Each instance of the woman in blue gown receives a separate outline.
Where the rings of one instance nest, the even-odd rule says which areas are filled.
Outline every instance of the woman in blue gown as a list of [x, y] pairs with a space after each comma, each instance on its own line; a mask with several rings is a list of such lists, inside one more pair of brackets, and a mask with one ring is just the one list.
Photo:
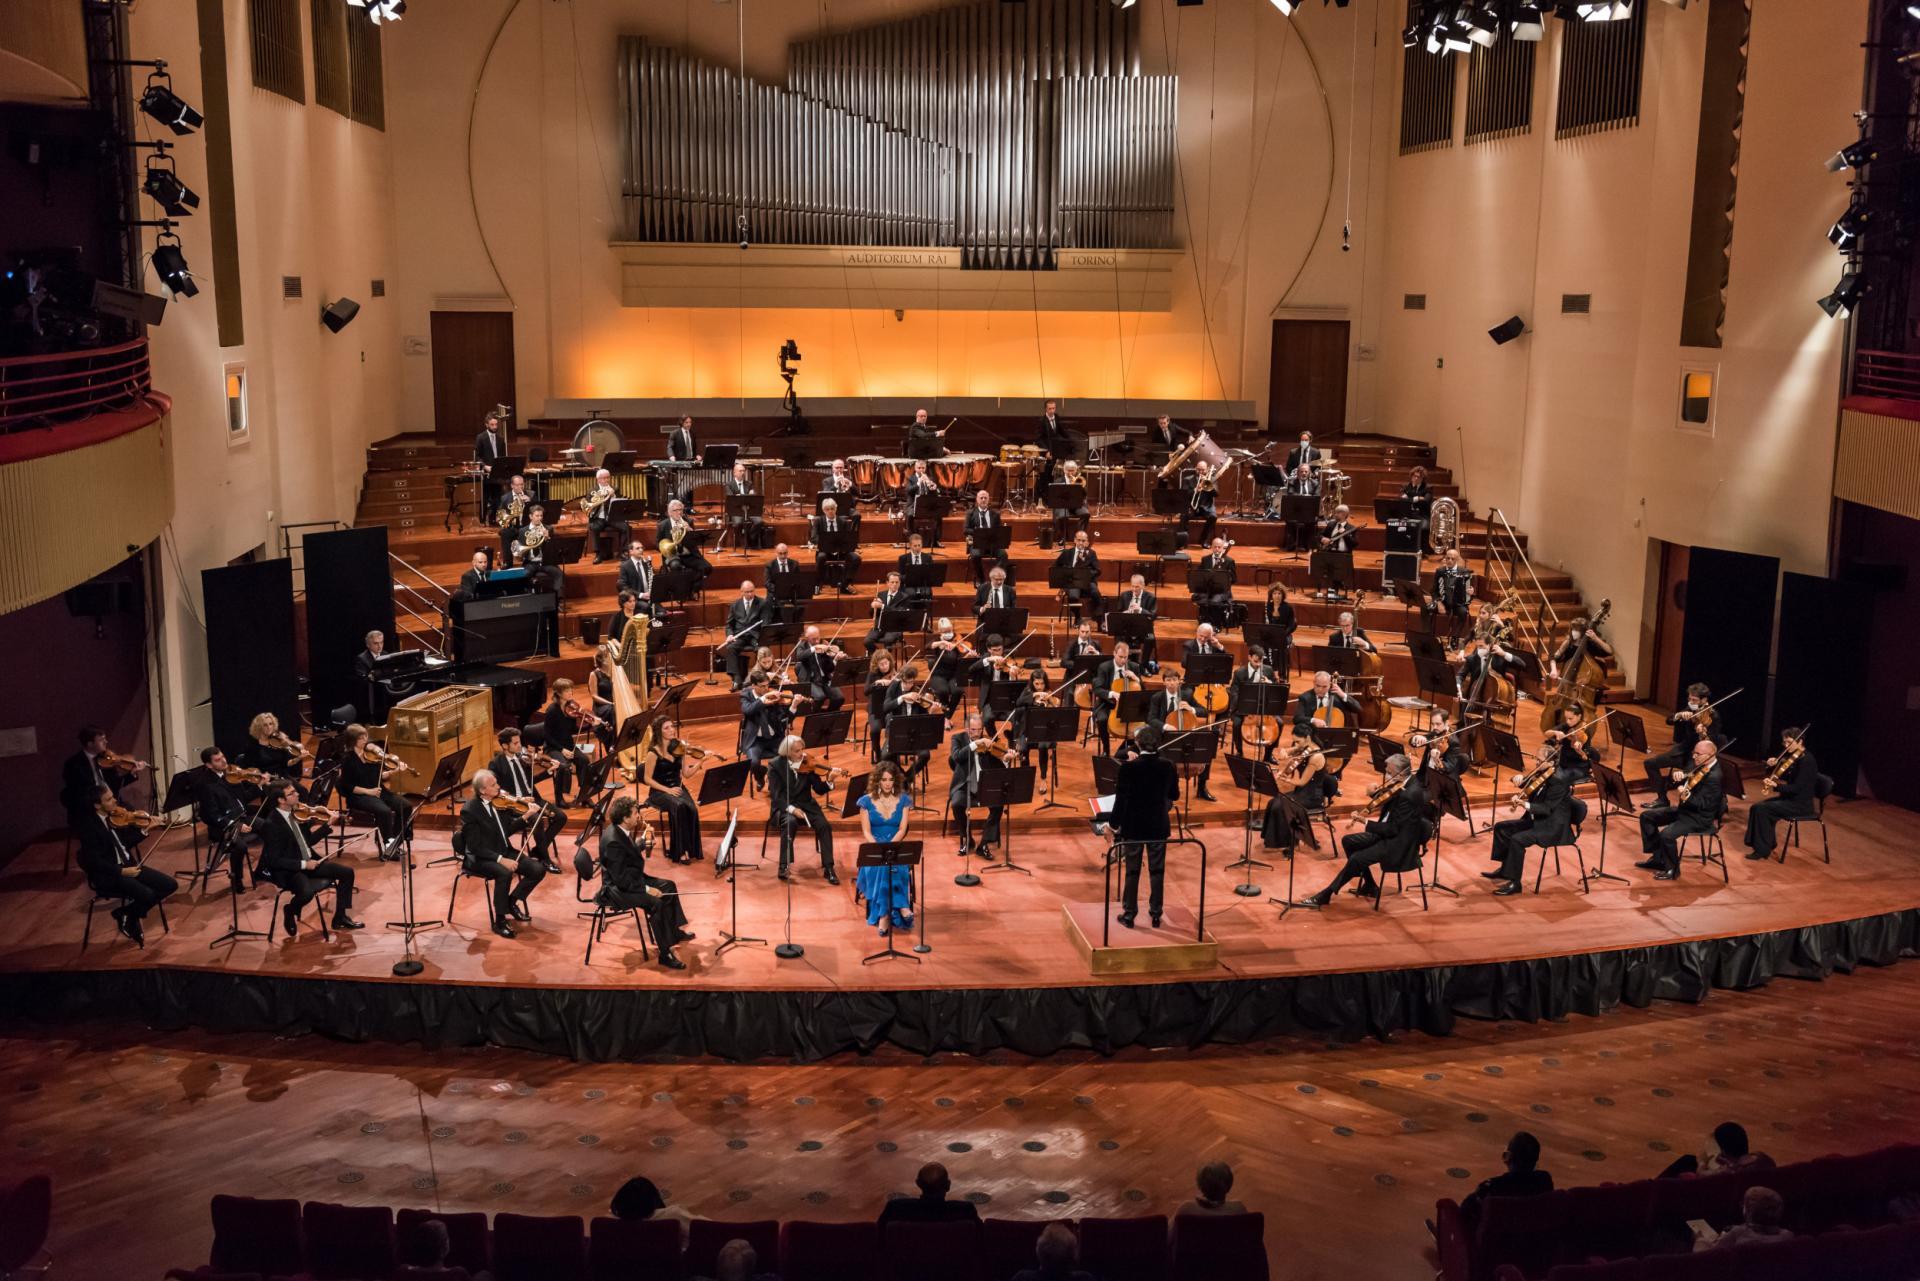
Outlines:
[[[870, 843], [891, 843], [905, 838], [912, 801], [901, 789], [902, 771], [893, 761], [882, 761], [873, 768], [867, 792], [859, 800], [863, 838]], [[893, 928], [911, 928], [912, 868], [902, 867], [860, 867], [857, 872], [857, 886], [867, 905], [868, 923], [876, 926], [883, 937]]]

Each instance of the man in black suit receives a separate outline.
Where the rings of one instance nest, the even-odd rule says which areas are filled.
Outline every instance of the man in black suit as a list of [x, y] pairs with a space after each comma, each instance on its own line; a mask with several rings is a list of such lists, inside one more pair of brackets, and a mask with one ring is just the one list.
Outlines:
[[[1163, 687], [1150, 697], [1146, 714], [1146, 724], [1161, 732], [1163, 743], [1167, 735], [1197, 728], [1212, 721], [1212, 716], [1197, 700], [1194, 688], [1186, 683], [1183, 672], [1170, 666], [1162, 671]], [[1210, 759], [1197, 779], [1196, 794], [1200, 800], [1215, 801], [1209, 789], [1211, 766]], [[1179, 731], [1171, 728], [1168, 723], [1181, 708], [1185, 727]]]
[[1501, 882], [1494, 892], [1498, 897], [1520, 894], [1527, 848], [1570, 844], [1573, 803], [1570, 777], [1565, 771], [1555, 770], [1525, 803], [1525, 816], [1498, 822], [1493, 825], [1490, 856], [1498, 868], [1481, 873], [1483, 877]]
[[882, 622], [887, 609], [906, 609], [909, 604], [907, 593], [902, 590], [900, 574], [898, 570], [888, 572], [883, 588], [875, 596], [872, 610], [873, 624], [865, 639], [865, 647], [869, 654], [878, 647], [894, 647], [899, 645], [903, 638], [899, 633], [882, 632]]
[[920, 531], [926, 538], [928, 546], [937, 547], [942, 546], [941, 535], [945, 505], [938, 483], [929, 470], [924, 459], [915, 460], [911, 473], [906, 477], [904, 494], [909, 529]]
[[1347, 728], [1355, 728], [1362, 710], [1358, 702], [1347, 696], [1329, 672], [1315, 672], [1312, 688], [1303, 691], [1296, 701], [1293, 719], [1296, 736], [1306, 738], [1314, 729], [1327, 727], [1331, 722], [1328, 711], [1336, 708], [1347, 716]]
[[1290, 477], [1303, 467], [1312, 468], [1324, 458], [1325, 452], [1312, 445], [1312, 433], [1303, 431], [1296, 446], [1289, 450], [1285, 463], [1285, 471]]
[[142, 920], [151, 909], [178, 890], [177, 880], [165, 873], [142, 866], [131, 848], [120, 837], [107, 817], [109, 808], [116, 803], [111, 787], [104, 784], [93, 787], [85, 809], [70, 819], [70, 825], [78, 844], [77, 863], [95, 895], [125, 900], [110, 913], [124, 936], [143, 944]]
[[[1288, 470], [1286, 491], [1289, 495], [1314, 497], [1320, 494], [1320, 480], [1307, 465], [1301, 464]], [[1294, 521], [1286, 524], [1282, 544], [1284, 551], [1310, 550], [1313, 541], [1311, 529], [1314, 522], [1311, 516], [1308, 521]]]
[[1124, 867], [1121, 911], [1117, 919], [1123, 927], [1133, 929], [1138, 911], [1138, 890], [1143, 854], [1149, 878], [1149, 915], [1152, 926], [1160, 926], [1164, 908], [1165, 844], [1170, 834], [1169, 810], [1179, 797], [1178, 775], [1173, 765], [1158, 755], [1160, 733], [1149, 725], [1136, 734], [1137, 753], [1120, 766], [1110, 820], [1103, 827], [1122, 848]]
[[[1245, 754], [1244, 725], [1247, 713], [1244, 709], [1254, 696], [1249, 691], [1263, 686], [1270, 690], [1284, 690], [1284, 682], [1271, 665], [1267, 664], [1264, 646], [1250, 643], [1247, 647], [1247, 660], [1233, 670], [1229, 687], [1233, 734], [1236, 751]], [[1270, 743], [1265, 746], [1263, 759], [1271, 759], [1276, 744]], [[1277, 724], [1279, 714], [1274, 713]], [[1275, 697], [1272, 692], [1265, 697]]]
[[1197, 626], [1195, 637], [1184, 644], [1183, 651], [1183, 663], [1190, 664], [1195, 657], [1223, 654], [1227, 651], [1217, 638], [1216, 630], [1211, 623], [1202, 623]]
[[[901, 571], [904, 580], [906, 570], [932, 564], [936, 558], [926, 551], [922, 536], [918, 533], [911, 533], [908, 538], [907, 550], [897, 558], [897, 568]], [[906, 594], [914, 607], [927, 607], [931, 605], [932, 589], [927, 587], [906, 587]]]
[[383, 719], [384, 708], [378, 704], [380, 690], [375, 687], [374, 680], [379, 667], [379, 661], [384, 652], [384, 634], [376, 629], [365, 633], [363, 650], [354, 659], [354, 669], [359, 688], [360, 709], [365, 713], [363, 719], [370, 721]]
[[775, 757], [791, 723], [793, 714], [791, 704], [771, 699], [777, 692], [767, 671], [755, 670], [739, 690], [741, 725], [739, 748], [747, 757], [758, 780], [764, 782], [765, 770], [761, 763]]
[[[730, 512], [727, 516], [728, 527], [736, 534], [738, 547], [743, 551], [765, 546], [764, 539], [770, 536], [770, 528], [761, 517], [747, 514], [736, 515]], [[751, 497], [755, 492], [749, 470], [745, 462], [735, 461], [731, 474], [724, 484], [724, 491], [728, 497]]]
[[1303, 901], [1302, 905], [1316, 909], [1326, 907], [1345, 884], [1356, 877], [1360, 878], [1359, 894], [1370, 895], [1378, 892], [1372, 869], [1377, 864], [1385, 873], [1411, 869], [1427, 831], [1427, 797], [1417, 777], [1413, 777], [1411, 763], [1403, 753], [1388, 758], [1382, 787], [1401, 783], [1379, 818], [1368, 821], [1364, 830], [1341, 838], [1345, 861], [1337, 876], [1325, 889]]
[[913, 422], [906, 428], [905, 456], [914, 459], [933, 459], [945, 456], [946, 450], [943, 440], [946, 429], [935, 428], [929, 421], [927, 409], [917, 409]]
[[807, 597], [798, 593], [800, 589], [787, 576], [803, 568], [802, 564], [791, 555], [789, 545], [784, 542], [777, 542], [772, 550], [772, 555], [766, 565], [764, 572], [769, 603], [774, 606], [785, 606], [804, 602]]
[[629, 540], [626, 554], [619, 563], [617, 584], [618, 590], [631, 592], [640, 600], [642, 611], [651, 612], [652, 604], [651, 595], [654, 573], [643, 542], [637, 539]]
[[949, 806], [960, 835], [959, 853], [964, 856], [970, 850], [986, 860], [993, 857], [987, 846], [999, 843], [1004, 806], [990, 807], [981, 839], [973, 841], [968, 810], [979, 805], [980, 779], [984, 772], [1003, 768], [1002, 761], [977, 746], [990, 740], [982, 715], [977, 711], [968, 714], [964, 729], [955, 733], [950, 741], [949, 762], [951, 777], [948, 800]]
[[1037, 492], [1043, 495], [1047, 486], [1053, 482], [1055, 463], [1070, 457], [1073, 451], [1071, 437], [1057, 413], [1057, 402], [1050, 399], [1044, 403], [1043, 414], [1036, 429], [1036, 442], [1043, 452], [1042, 470], [1037, 482]]
[[476, 435], [473, 451], [474, 460], [489, 464], [506, 455], [507, 443], [501, 422], [497, 415], [489, 413], [485, 418], [482, 430]]
[[506, 939], [516, 936], [508, 920], [531, 921], [526, 899], [548, 873], [542, 861], [512, 849], [511, 838], [528, 828], [523, 815], [504, 812], [493, 805], [494, 798], [503, 794], [500, 782], [491, 770], [479, 770], [472, 777], [473, 796], [461, 807], [460, 852], [466, 873], [492, 881], [490, 904], [493, 932]]
[[1192, 439], [1192, 432], [1171, 421], [1169, 414], [1161, 413], [1154, 424], [1149, 428], [1147, 442], [1149, 446], [1170, 452], [1177, 450]]
[[1450, 548], [1444, 555], [1442, 564], [1435, 572], [1433, 590], [1436, 607], [1449, 617], [1448, 641], [1458, 646], [1469, 630], [1473, 573], [1466, 565], [1457, 548]]
[[521, 538], [528, 521], [528, 515], [535, 503], [524, 476], [515, 474], [510, 480], [507, 489], [499, 495], [492, 508], [500, 540], [500, 564], [512, 565], [512, 543]]
[[1355, 616], [1351, 611], [1343, 611], [1338, 615], [1336, 628], [1329, 633], [1327, 644], [1329, 648], [1349, 648], [1371, 653], [1378, 653], [1377, 647], [1364, 630], [1358, 626]]
[[[101, 766], [99, 760], [108, 750], [106, 732], [89, 724], [78, 731], [80, 750], [65, 760], [62, 767], [61, 802], [67, 813], [70, 827], [77, 829], [95, 808], [93, 800], [96, 787], [106, 786], [117, 801], [119, 791], [132, 781], [133, 774]], [[137, 840], [129, 841], [127, 833], [122, 835], [121, 840], [137, 848]]]
[[1642, 761], [1645, 773], [1655, 792], [1655, 797], [1642, 805], [1643, 810], [1669, 807], [1670, 771], [1687, 767], [1693, 759], [1696, 746], [1702, 740], [1695, 720], [1711, 701], [1710, 688], [1703, 683], [1696, 682], [1688, 686], [1686, 704], [1666, 720], [1673, 732], [1673, 743], [1668, 751], [1649, 755]]
[[838, 500], [829, 498], [822, 502], [820, 514], [810, 520], [811, 539], [816, 549], [816, 567], [820, 582], [831, 584], [843, 595], [851, 592], [853, 580], [862, 562], [858, 547], [859, 516], [842, 517]]
[[330, 824], [301, 824], [292, 813], [300, 798], [293, 782], [284, 779], [273, 779], [266, 786], [276, 801], [254, 824], [263, 841], [256, 873], [288, 893], [289, 898], [283, 909], [283, 926], [288, 940], [297, 933], [299, 912], [319, 893], [331, 886], [336, 892], [332, 929], [357, 930], [363, 925], [350, 916], [355, 880], [354, 868], [317, 854], [311, 846], [324, 835]]
[[[218, 747], [206, 747], [199, 753], [202, 765], [193, 782], [198, 816], [207, 829], [211, 861], [216, 861], [224, 854], [228, 859], [230, 887], [237, 894], [243, 889], [246, 835], [244, 827], [251, 806], [242, 799], [240, 792], [223, 778], [230, 762]], [[259, 789], [248, 787], [248, 793], [256, 800], [260, 794]]]
[[836, 711], [845, 703], [845, 697], [835, 678], [835, 647], [824, 643], [819, 626], [810, 624], [804, 628], [802, 639], [793, 651], [794, 677], [814, 703], [816, 709], [828, 712]]
[[701, 456], [694, 435], [692, 415], [683, 415], [677, 427], [668, 435], [667, 448], [667, 456], [670, 461], [693, 461]]
[[1109, 716], [1116, 708], [1118, 696], [1111, 692], [1112, 685], [1127, 674], [1144, 684], [1144, 673], [1132, 660], [1131, 646], [1127, 641], [1115, 640], [1111, 656], [1097, 667], [1092, 678], [1093, 721], [1103, 755], [1112, 755], [1110, 730], [1108, 724]]
[[[1004, 518], [992, 505], [989, 493], [982, 489], [975, 494], [973, 506], [966, 513], [964, 527], [970, 569], [975, 582], [980, 581], [986, 575], [988, 560], [976, 544], [976, 535], [982, 531], [999, 529], [1005, 526]], [[1004, 570], [1009, 564], [1007, 549], [1001, 549], [992, 553], [992, 563]]]
[[933, 1222], [978, 1221], [978, 1211], [971, 1201], [948, 1199], [951, 1183], [946, 1167], [937, 1163], [930, 1163], [921, 1167], [916, 1177], [919, 1196], [890, 1198], [883, 1208], [878, 1221], [881, 1226], [891, 1222]]
[[1017, 592], [1007, 581], [1007, 575], [1004, 569], [997, 565], [989, 571], [987, 581], [976, 589], [974, 604], [974, 613], [976, 618], [986, 609], [1010, 609], [1018, 607]]
[[686, 505], [680, 498], [668, 502], [667, 513], [656, 525], [656, 544], [672, 541], [680, 548], [679, 553], [663, 563], [669, 567], [689, 570], [695, 575], [696, 589], [702, 588], [713, 567], [698, 548], [692, 545], [691, 539], [694, 529], [686, 517]]
[[644, 811], [632, 796], [621, 796], [612, 802], [599, 847], [603, 885], [597, 896], [608, 907], [621, 911], [638, 910], [645, 913], [658, 946], [658, 962], [665, 968], [678, 971], [687, 968], [672, 950], [679, 943], [692, 940], [695, 934], [686, 928], [686, 918], [674, 881], [647, 874], [645, 860], [652, 841], [642, 842]]
[[[1750, 850], [1747, 859], [1755, 861], [1763, 860], [1771, 856], [1776, 846], [1775, 826], [1783, 819], [1812, 819], [1817, 816], [1818, 766], [1811, 752], [1804, 747], [1804, 728], [1789, 728], [1782, 731], [1782, 754], [1798, 746], [1801, 754], [1787, 767], [1785, 775], [1767, 797], [1751, 806], [1744, 840]], [[1768, 763], [1770, 768], [1776, 764], [1778, 757]]]
[[1636, 863], [1636, 867], [1653, 871], [1655, 880], [1677, 880], [1680, 872], [1679, 841], [1682, 837], [1711, 831], [1726, 808], [1717, 745], [1709, 738], [1700, 738], [1694, 743], [1689, 771], [1705, 768], [1707, 772], [1677, 807], [1663, 806], [1642, 811], [1639, 816], [1643, 851], [1650, 857]]
[[1463, 1219], [1470, 1224], [1476, 1224], [1487, 1197], [1505, 1198], [1539, 1196], [1553, 1192], [1554, 1182], [1549, 1172], [1538, 1168], [1541, 1151], [1540, 1141], [1529, 1132], [1516, 1132], [1508, 1141], [1502, 1155], [1505, 1169], [1502, 1173], [1483, 1181], [1461, 1201], [1460, 1209]]
[[486, 551], [476, 551], [471, 558], [470, 568], [462, 573], [455, 595], [462, 600], [471, 600], [476, 598], [490, 571], [490, 563]]
[[1198, 563], [1199, 568], [1217, 572], [1224, 577], [1224, 590], [1209, 591], [1203, 598], [1196, 599], [1196, 603], [1221, 608], [1232, 604], [1232, 587], [1237, 581], [1237, 564], [1229, 554], [1228, 541], [1220, 536], [1210, 540], [1209, 551]]
[[[1053, 563], [1053, 568], [1070, 574], [1064, 591], [1069, 610], [1077, 614], [1084, 609], [1086, 617], [1097, 618], [1101, 608], [1100, 578], [1101, 567], [1098, 555], [1091, 547], [1088, 533], [1083, 529], [1074, 534], [1072, 544], [1062, 548]], [[1086, 574], [1084, 587], [1078, 585], [1081, 570]]]
[[[536, 788], [536, 767], [526, 751], [522, 731], [509, 725], [498, 732], [499, 750], [489, 764], [488, 768], [506, 795], [540, 801]], [[554, 841], [568, 820], [564, 809], [557, 805], [543, 805], [541, 811], [531, 819], [531, 840], [534, 855], [544, 864], [546, 872], [556, 872], [560, 870], [553, 853]]]
[[1352, 522], [1350, 508], [1345, 503], [1335, 507], [1332, 517], [1320, 523], [1318, 547], [1324, 551], [1352, 553], [1357, 547], [1358, 529]]
[[740, 585], [740, 595], [729, 606], [724, 625], [725, 639], [720, 652], [736, 692], [745, 681], [750, 659], [758, 646], [771, 612], [768, 602], [756, 595], [754, 582], [744, 579]]
[[778, 755], [767, 770], [770, 811], [779, 823], [781, 836], [778, 877], [781, 881], [790, 880], [797, 831], [803, 823], [811, 828], [821, 861], [823, 878], [830, 885], [839, 885], [834, 864], [832, 830], [817, 798], [832, 791], [832, 783], [814, 772], [803, 773], [797, 768], [806, 753], [803, 741], [798, 735], [789, 735], [781, 740]]

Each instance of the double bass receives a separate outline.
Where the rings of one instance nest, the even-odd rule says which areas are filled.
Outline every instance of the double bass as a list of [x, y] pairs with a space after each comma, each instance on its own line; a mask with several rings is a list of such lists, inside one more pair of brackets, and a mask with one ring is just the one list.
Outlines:
[[1593, 655], [1587, 641], [1610, 614], [1611, 599], [1604, 599], [1561, 671], [1557, 683], [1544, 699], [1540, 722], [1541, 731], [1553, 728], [1558, 722], [1562, 711], [1570, 707], [1577, 708], [1582, 721], [1592, 718], [1606, 682], [1606, 671], [1602, 660]]

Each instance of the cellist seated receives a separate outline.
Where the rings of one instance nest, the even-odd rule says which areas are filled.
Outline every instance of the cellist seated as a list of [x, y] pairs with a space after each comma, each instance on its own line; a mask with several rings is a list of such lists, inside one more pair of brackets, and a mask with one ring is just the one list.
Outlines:
[[1134, 727], [1130, 724], [1117, 731], [1109, 718], [1116, 715], [1120, 693], [1142, 690], [1143, 686], [1140, 669], [1132, 662], [1130, 645], [1124, 641], [1115, 641], [1112, 657], [1098, 665], [1092, 681], [1094, 727], [1099, 737], [1102, 755], [1111, 755], [1111, 733], [1118, 732], [1123, 740], [1129, 738]]
[[1296, 736], [1307, 737], [1315, 728], [1340, 728], [1356, 726], [1361, 712], [1360, 704], [1343, 691], [1330, 672], [1320, 671], [1315, 673], [1312, 688], [1302, 693], [1296, 701], [1293, 720]]

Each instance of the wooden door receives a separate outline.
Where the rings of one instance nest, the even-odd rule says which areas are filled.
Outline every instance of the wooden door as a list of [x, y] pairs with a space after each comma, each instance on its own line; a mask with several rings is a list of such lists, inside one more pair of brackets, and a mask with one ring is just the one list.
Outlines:
[[1317, 439], [1342, 432], [1345, 422], [1348, 370], [1349, 322], [1345, 320], [1307, 320], [1287, 319], [1273, 321], [1268, 406], [1268, 429], [1278, 438], [1297, 436], [1300, 431], [1312, 431]]
[[[431, 315], [431, 343], [436, 435], [469, 440], [482, 428], [484, 416], [497, 404], [515, 405], [512, 318], [511, 312], [432, 311]], [[523, 421], [525, 416], [516, 409], [515, 422]]]

